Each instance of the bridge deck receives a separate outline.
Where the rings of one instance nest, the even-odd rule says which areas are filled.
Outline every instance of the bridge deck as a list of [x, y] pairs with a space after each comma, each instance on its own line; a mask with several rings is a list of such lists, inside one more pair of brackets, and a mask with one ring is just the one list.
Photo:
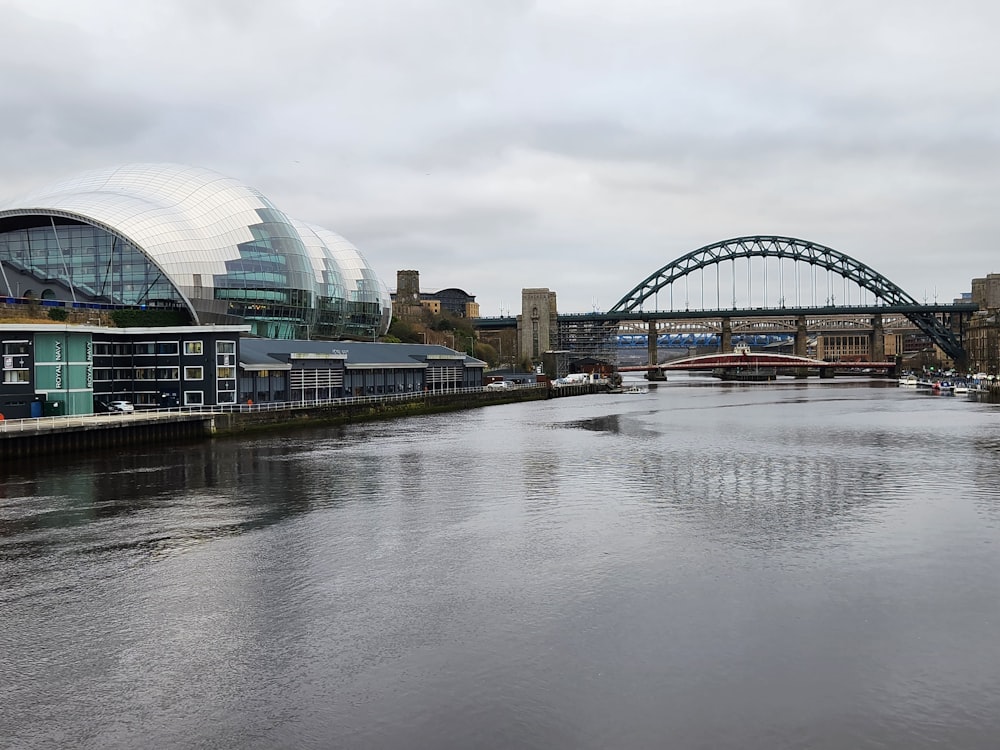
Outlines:
[[736, 353], [702, 355], [675, 360], [653, 366], [647, 365], [626, 366], [618, 368], [622, 372], [639, 372], [653, 369], [666, 370], [705, 370], [763, 368], [852, 370], [875, 369], [892, 369], [897, 365], [891, 361], [869, 362], [830, 362], [792, 355], [765, 353]]

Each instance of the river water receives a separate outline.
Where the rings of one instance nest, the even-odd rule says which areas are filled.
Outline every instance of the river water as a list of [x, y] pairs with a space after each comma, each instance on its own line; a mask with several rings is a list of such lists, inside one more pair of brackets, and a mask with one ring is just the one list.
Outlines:
[[680, 376], [648, 393], [578, 397], [236, 441], [228, 440], [2, 467], [0, 504], [0, 747], [9, 748], [736, 748], [997, 748], [1000, 736], [1000, 407], [957, 397], [942, 397], [863, 380], [737, 385]]

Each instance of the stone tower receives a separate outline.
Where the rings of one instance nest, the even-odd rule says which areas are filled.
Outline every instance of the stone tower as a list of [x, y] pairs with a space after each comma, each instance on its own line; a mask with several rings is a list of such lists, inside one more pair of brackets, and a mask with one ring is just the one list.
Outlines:
[[418, 318], [422, 312], [419, 283], [419, 272], [415, 270], [397, 270], [397, 289], [393, 297], [393, 314], [397, 317], [404, 320]]
[[539, 360], [544, 352], [550, 350], [555, 342], [557, 327], [556, 293], [546, 288], [524, 288], [522, 292], [522, 313], [517, 318], [519, 359]]
[[397, 284], [396, 299], [399, 304], [407, 306], [415, 305], [420, 306], [420, 300], [419, 271], [415, 270], [397, 270]]

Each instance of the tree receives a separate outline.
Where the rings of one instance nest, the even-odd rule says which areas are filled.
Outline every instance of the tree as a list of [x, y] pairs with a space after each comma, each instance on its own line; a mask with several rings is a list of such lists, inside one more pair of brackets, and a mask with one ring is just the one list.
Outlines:
[[417, 330], [411, 323], [393, 317], [387, 336], [383, 337], [383, 341], [388, 342], [392, 339], [394, 343], [421, 343], [423, 340], [422, 332]]
[[492, 369], [500, 365], [498, 353], [494, 347], [487, 343], [477, 340], [475, 346], [475, 357], [487, 362]]

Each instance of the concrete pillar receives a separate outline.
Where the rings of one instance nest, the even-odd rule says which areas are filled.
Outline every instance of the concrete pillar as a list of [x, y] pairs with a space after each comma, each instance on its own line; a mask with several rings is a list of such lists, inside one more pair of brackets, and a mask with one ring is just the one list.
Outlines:
[[732, 337], [731, 323], [731, 319], [725, 316], [721, 321], [720, 344], [720, 353], [728, 353], [732, 351], [732, 345], [731, 341]]
[[869, 357], [872, 362], [881, 362], [886, 360], [884, 327], [881, 313], [875, 313], [872, 318], [872, 325], [873, 329], [871, 334], [869, 348]]
[[[797, 356], [804, 357], [808, 357], [808, 332], [805, 316], [797, 316], [796, 321], [796, 329], [794, 339], [793, 354]], [[808, 377], [808, 370], [805, 368], [795, 368], [794, 376], [799, 379], [803, 379]]]
[[798, 316], [796, 320], [796, 330], [794, 338], [794, 354], [797, 356], [806, 357], [808, 352], [808, 334], [805, 316]]
[[646, 379], [651, 381], [656, 380], [665, 380], [666, 378], [662, 370], [656, 366], [658, 363], [658, 355], [657, 340], [658, 334], [656, 321], [652, 320], [648, 322], [647, 331], [647, 348], [649, 369], [646, 374]]

